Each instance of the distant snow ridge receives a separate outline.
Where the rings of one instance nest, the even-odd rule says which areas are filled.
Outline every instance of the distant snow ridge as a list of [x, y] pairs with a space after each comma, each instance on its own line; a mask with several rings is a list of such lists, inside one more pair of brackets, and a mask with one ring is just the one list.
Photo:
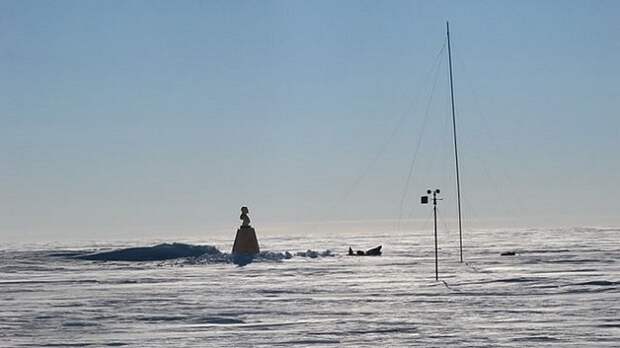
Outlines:
[[72, 255], [73, 258], [85, 260], [102, 261], [129, 261], [133, 262], [148, 261], [162, 261], [173, 260], [170, 264], [176, 265], [193, 264], [228, 263], [233, 263], [243, 265], [252, 262], [262, 262], [279, 261], [289, 259], [295, 256], [312, 258], [334, 256], [334, 255], [329, 249], [322, 252], [310, 250], [303, 252], [298, 252], [293, 255], [289, 252], [280, 252], [264, 251], [255, 256], [245, 255], [233, 255], [219, 251], [215, 246], [205, 245], [193, 245], [181, 243], [165, 243], [150, 247], [137, 247], [85, 254], [76, 255]]
[[296, 256], [305, 257], [315, 258], [320, 257], [330, 257], [335, 256], [329, 249], [322, 252], [315, 251], [308, 249], [307, 251], [303, 252], [298, 252], [295, 254]]
[[292, 259], [294, 257], [306, 257], [310, 258], [327, 257], [331, 257], [336, 256], [329, 249], [321, 252], [308, 249], [307, 251], [297, 253], [293, 254], [288, 251], [282, 252], [263, 251], [258, 254], [253, 256], [249, 255], [236, 255], [227, 253], [211, 254], [206, 254], [196, 257], [191, 257], [175, 260], [174, 265], [199, 264], [222, 263], [233, 263], [239, 265], [245, 265], [254, 262], [278, 262], [284, 260]]

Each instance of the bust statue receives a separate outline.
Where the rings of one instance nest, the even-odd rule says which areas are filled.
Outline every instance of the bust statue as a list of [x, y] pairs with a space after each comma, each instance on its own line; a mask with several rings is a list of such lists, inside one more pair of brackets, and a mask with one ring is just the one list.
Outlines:
[[248, 215], [249, 213], [249, 211], [247, 207], [243, 206], [241, 209], [241, 213], [240, 218], [243, 222], [242, 223], [242, 227], [250, 227], [250, 219]]
[[[249, 209], [244, 206], [241, 209], [240, 219], [242, 220], [242, 224], [237, 231], [232, 250], [232, 254], [237, 257], [244, 256], [246, 259], [242, 258], [238, 260], [246, 260], [248, 257], [252, 257], [260, 252], [260, 249], [254, 228], [250, 226]], [[248, 262], [238, 261], [245, 264]], [[236, 261], [232, 262], [242, 265]]]

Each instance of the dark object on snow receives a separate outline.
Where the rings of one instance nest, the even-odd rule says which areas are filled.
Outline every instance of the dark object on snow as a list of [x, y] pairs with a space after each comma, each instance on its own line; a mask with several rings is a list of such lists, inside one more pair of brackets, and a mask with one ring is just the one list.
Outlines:
[[366, 250], [368, 251], [357, 250], [355, 253], [351, 247], [349, 247], [348, 255], [351, 256], [379, 256], [382, 254], [381, 250], [382, 246], [381, 245], [374, 248]]
[[380, 244], [380, 246], [367, 250], [366, 253], [367, 256], [379, 256], [382, 254], [381, 250], [382, 246]]
[[512, 251], [506, 251], [508, 252], [503, 252], [499, 255], [504, 256], [515, 256], [516, 254], [516, 252]]

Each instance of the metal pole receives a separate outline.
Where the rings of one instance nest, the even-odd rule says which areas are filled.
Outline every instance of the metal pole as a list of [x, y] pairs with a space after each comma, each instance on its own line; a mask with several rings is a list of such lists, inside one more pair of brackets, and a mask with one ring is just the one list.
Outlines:
[[456, 177], [457, 195], [458, 217], [459, 235], [460, 257], [460, 262], [463, 262], [462, 232], [461, 211], [461, 200], [460, 185], [459, 166], [458, 153], [457, 142], [454, 99], [453, 78], [450, 41], [449, 22], [446, 22], [447, 32], [448, 53], [449, 63], [450, 90], [451, 92], [451, 105], [452, 117], [453, 129], [454, 149], [455, 157]]
[[434, 208], [433, 206], [434, 218], [434, 235], [435, 255], [435, 271], [436, 281], [438, 281], [438, 252], [437, 231], [437, 204], [436, 191], [434, 191], [433, 194], [433, 202]]

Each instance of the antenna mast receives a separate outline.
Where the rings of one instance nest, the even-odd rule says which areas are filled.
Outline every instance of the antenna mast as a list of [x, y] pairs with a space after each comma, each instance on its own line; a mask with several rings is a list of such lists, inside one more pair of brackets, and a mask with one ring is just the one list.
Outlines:
[[457, 194], [458, 216], [459, 235], [460, 257], [460, 262], [463, 262], [462, 232], [461, 209], [460, 177], [459, 172], [458, 150], [457, 143], [456, 124], [455, 113], [454, 94], [453, 81], [453, 75], [451, 53], [449, 22], [446, 22], [449, 65], [450, 88], [451, 96], [451, 104], [452, 118], [453, 128], [454, 150], [455, 157], [456, 179]]

